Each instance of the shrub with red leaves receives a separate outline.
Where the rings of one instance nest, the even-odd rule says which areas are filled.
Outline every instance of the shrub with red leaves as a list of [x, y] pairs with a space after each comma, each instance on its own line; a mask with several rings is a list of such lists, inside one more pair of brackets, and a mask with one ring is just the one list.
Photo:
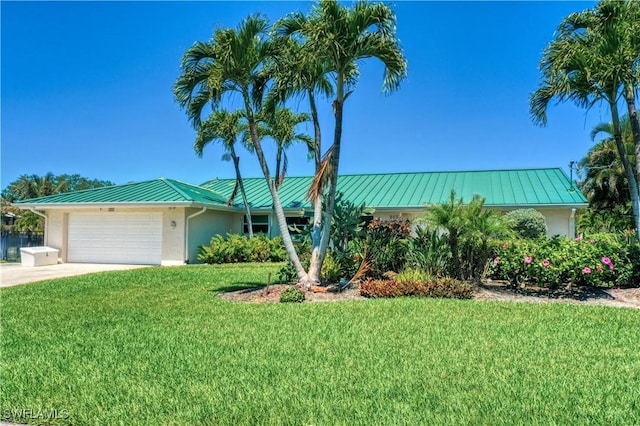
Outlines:
[[473, 288], [470, 284], [450, 278], [434, 278], [434, 280], [398, 283], [394, 280], [376, 280], [370, 279], [364, 282], [360, 286], [360, 295], [372, 298], [387, 298], [407, 296], [421, 297], [469, 299], [473, 297]]

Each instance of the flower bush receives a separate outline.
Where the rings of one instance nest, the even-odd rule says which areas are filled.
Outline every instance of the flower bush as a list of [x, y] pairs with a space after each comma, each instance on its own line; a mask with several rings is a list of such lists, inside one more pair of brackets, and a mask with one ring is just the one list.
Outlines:
[[596, 234], [589, 237], [570, 239], [562, 237], [555, 237], [551, 239], [518, 240], [504, 244], [490, 266], [491, 277], [497, 279], [505, 279], [513, 285], [522, 284], [530, 284], [552, 287], [564, 284], [598, 286], [617, 286], [621, 287], [637, 285], [640, 281], [640, 245], [636, 242], [628, 243], [625, 239], [612, 234]]

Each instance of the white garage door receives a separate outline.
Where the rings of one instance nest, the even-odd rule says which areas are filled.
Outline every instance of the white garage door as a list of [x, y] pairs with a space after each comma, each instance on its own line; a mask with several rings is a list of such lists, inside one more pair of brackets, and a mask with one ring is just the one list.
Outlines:
[[70, 213], [68, 223], [68, 251], [67, 258], [68, 262], [141, 264], [160, 264], [162, 249], [162, 213], [119, 213]]

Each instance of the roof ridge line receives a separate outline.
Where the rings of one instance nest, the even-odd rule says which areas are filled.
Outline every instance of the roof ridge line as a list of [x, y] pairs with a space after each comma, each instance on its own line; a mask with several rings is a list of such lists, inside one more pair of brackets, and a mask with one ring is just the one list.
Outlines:
[[[532, 171], [555, 170], [563, 171], [561, 167], [533, 167], [531, 168], [521, 168], [489, 169], [461, 170], [426, 171], [399, 172], [361, 173], [356, 173], [338, 174], [339, 177], [352, 176], [369, 176], [392, 175], [428, 174], [445, 173], [451, 174], [454, 173], [474, 173], [497, 172], [513, 172]], [[234, 178], [221, 178], [217, 177], [203, 182], [203, 185], [212, 183], [216, 181], [226, 181], [236, 179]], [[296, 179], [313, 178], [312, 174], [304, 176], [287, 176], [286, 179]], [[243, 180], [265, 179], [261, 176], [257, 176], [255, 177], [243, 177]]]
[[160, 178], [161, 181], [168, 185], [168, 186], [186, 199], [191, 201], [195, 201], [195, 200], [180, 189], [173, 183], [175, 182], [179, 182], [172, 179], [164, 178]]

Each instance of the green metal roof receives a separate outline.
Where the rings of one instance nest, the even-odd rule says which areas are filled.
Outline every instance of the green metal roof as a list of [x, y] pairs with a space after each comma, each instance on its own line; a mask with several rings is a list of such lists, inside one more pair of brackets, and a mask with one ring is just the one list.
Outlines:
[[[560, 168], [539, 169], [438, 172], [373, 174], [351, 175], [340, 175], [338, 183], [338, 191], [342, 192], [346, 199], [359, 204], [364, 202], [367, 206], [377, 208], [420, 208], [428, 204], [445, 202], [453, 188], [457, 197], [469, 202], [475, 194], [486, 198], [485, 205], [497, 207], [584, 207], [588, 201]], [[305, 196], [311, 182], [312, 177], [287, 177], [279, 190], [282, 204], [285, 209], [311, 208]], [[256, 209], [267, 209], [271, 207], [270, 194], [264, 178], [251, 178], [243, 180], [251, 208]], [[235, 179], [215, 179], [204, 183], [203, 187], [211, 189], [227, 197], [232, 193]]]
[[161, 178], [155, 180], [105, 187], [19, 201], [13, 204], [20, 206], [25, 205], [36, 205], [41, 207], [45, 205], [94, 204], [167, 204], [212, 206], [225, 207], [227, 198], [213, 190], [170, 179]]

